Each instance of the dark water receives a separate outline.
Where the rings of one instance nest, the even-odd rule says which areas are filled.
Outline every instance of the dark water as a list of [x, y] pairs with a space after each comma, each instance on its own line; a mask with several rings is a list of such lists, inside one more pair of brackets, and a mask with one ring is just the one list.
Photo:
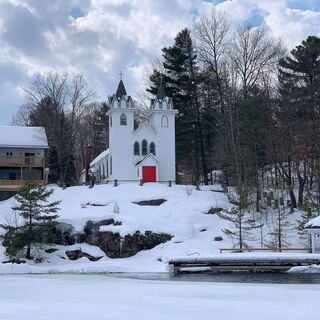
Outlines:
[[173, 275], [161, 273], [130, 273], [108, 274], [108, 276], [131, 279], [146, 280], [171, 281], [180, 281], [203, 282], [216, 282], [239, 283], [253, 283], [276, 284], [320, 284], [320, 273], [260, 273], [238, 272], [231, 272], [229, 273], [209, 273], [187, 274]]

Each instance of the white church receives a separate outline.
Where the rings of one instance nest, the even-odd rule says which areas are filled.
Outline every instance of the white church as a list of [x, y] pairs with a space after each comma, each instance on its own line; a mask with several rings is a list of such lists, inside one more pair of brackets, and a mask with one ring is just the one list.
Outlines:
[[126, 90], [123, 81], [120, 80], [116, 93], [109, 98], [109, 109], [108, 113], [109, 119], [109, 148], [92, 161], [90, 165], [90, 170], [102, 180], [109, 181], [132, 181], [155, 182], [166, 182], [170, 181], [175, 182], [176, 178], [175, 161], [175, 117], [178, 111], [173, 108], [172, 99], [166, 96], [164, 88], [161, 83], [157, 95], [151, 101], [150, 111], [147, 116], [147, 120], [142, 123], [135, 129], [134, 118], [137, 110], [131, 96], [127, 96]]

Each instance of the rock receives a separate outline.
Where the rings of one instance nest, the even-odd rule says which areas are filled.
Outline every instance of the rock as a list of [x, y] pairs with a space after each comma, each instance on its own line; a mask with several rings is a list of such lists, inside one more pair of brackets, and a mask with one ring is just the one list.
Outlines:
[[207, 213], [208, 214], [216, 214], [222, 211], [223, 209], [224, 208], [215, 207], [211, 207]]
[[220, 236], [216, 236], [215, 238], [214, 236], [214, 241], [221, 241], [224, 239]]
[[52, 243], [60, 245], [73, 245], [75, 242], [74, 229], [72, 225], [67, 223], [59, 222], [54, 229]]
[[87, 253], [83, 252], [81, 251], [83, 250], [70, 250], [72, 251], [67, 251], [65, 252], [69, 259], [72, 260], [76, 260], [81, 258], [84, 257], [88, 258], [91, 261], [97, 261], [103, 257], [95, 257]]
[[50, 249], [46, 249], [45, 252], [49, 254], [50, 254], [57, 251], [59, 249], [53, 248], [48, 248]]
[[24, 264], [27, 262], [24, 260], [16, 259], [12, 259], [10, 260], [1, 262], [4, 264], [10, 263], [17, 264]]
[[[127, 235], [122, 239], [118, 233], [106, 232], [99, 232], [99, 236], [98, 245], [105, 253], [108, 257], [113, 258], [118, 258], [129, 257], [134, 255], [140, 251], [145, 250], [151, 249], [160, 244], [171, 240], [172, 236], [168, 234], [160, 233], [156, 233], [149, 231], [147, 231], [143, 234], [138, 231], [131, 235]], [[121, 249], [120, 246], [120, 241], [121, 243]]]
[[142, 206], [159, 206], [168, 200], [162, 199], [154, 199], [152, 200], [147, 200], [136, 202], [132, 202], [135, 204]]

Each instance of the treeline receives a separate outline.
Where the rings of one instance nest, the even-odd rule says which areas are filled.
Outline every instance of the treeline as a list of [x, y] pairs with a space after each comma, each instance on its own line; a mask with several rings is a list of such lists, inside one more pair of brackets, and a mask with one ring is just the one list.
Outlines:
[[84, 151], [86, 146], [89, 145], [93, 148], [93, 156], [95, 157], [105, 150], [108, 142], [108, 136], [106, 115], [107, 107], [105, 103], [98, 103], [94, 101], [95, 95], [94, 90], [90, 89], [86, 83], [82, 75], [75, 75], [71, 77], [67, 74], [62, 75], [55, 73], [49, 73], [45, 75], [38, 75], [33, 82], [31, 87], [25, 90], [27, 103], [21, 107], [14, 119], [13, 123], [17, 125], [36, 126], [41, 126], [45, 127], [48, 140], [49, 148], [47, 163], [50, 171], [49, 178], [49, 182], [61, 184], [61, 186], [78, 184], [81, 173], [84, 167]]
[[[303, 205], [306, 201], [319, 208], [320, 188], [320, 157], [319, 153], [320, 121], [320, 38], [311, 35], [289, 53], [283, 46], [280, 40], [273, 37], [262, 27], [241, 26], [235, 29], [231, 27], [225, 14], [214, 10], [210, 15], [201, 17], [190, 29], [184, 29], [178, 33], [172, 45], [162, 49], [162, 57], [150, 73], [147, 91], [155, 95], [162, 80], [167, 94], [173, 98], [174, 106], [179, 112], [176, 121], [177, 177], [178, 183], [209, 184], [214, 170], [223, 170], [225, 185], [236, 186], [240, 194], [240, 203], [246, 203], [248, 194], [254, 192], [258, 211], [264, 179], [271, 177], [275, 187], [285, 188], [290, 197], [292, 208]], [[95, 102], [95, 92], [88, 87], [82, 76], [48, 74], [36, 78], [31, 87], [26, 90], [27, 103], [21, 109], [15, 118], [15, 123], [21, 125], [45, 126], [50, 146], [48, 157], [50, 172], [50, 181], [62, 184], [77, 184], [84, 165], [84, 148], [89, 143], [94, 149], [94, 157], [104, 150], [108, 143], [107, 104]], [[139, 117], [143, 119], [143, 109]], [[296, 185], [298, 192], [294, 192]]]
[[[247, 203], [246, 199], [241, 199], [241, 194], [246, 197], [249, 188], [256, 193], [256, 204], [258, 211], [262, 182], [266, 177], [272, 177], [274, 183], [277, 187], [284, 186], [290, 195], [292, 208], [303, 205], [308, 192], [317, 189], [312, 193], [317, 203], [319, 198], [320, 159], [319, 154], [320, 109], [320, 38], [311, 35], [289, 53], [283, 46], [281, 41], [273, 37], [262, 27], [239, 26], [236, 30], [231, 28], [226, 15], [213, 10], [210, 16], [204, 16], [193, 25], [192, 29], [185, 29], [178, 33], [172, 46], [162, 48], [162, 57], [159, 63], [154, 65], [148, 88], [149, 93], [156, 93], [160, 80], [164, 83], [168, 95], [173, 98], [175, 108], [179, 110], [176, 123], [177, 151], [177, 171], [181, 182], [203, 183], [207, 184], [213, 170], [223, 170], [225, 184], [236, 186], [240, 194], [240, 203]], [[298, 186], [298, 198], [294, 192], [294, 178]]]

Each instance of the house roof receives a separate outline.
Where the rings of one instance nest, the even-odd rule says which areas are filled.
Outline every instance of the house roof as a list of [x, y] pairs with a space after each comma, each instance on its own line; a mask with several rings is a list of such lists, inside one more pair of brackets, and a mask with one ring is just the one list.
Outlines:
[[0, 147], [13, 148], [38, 148], [45, 149], [49, 148], [47, 138], [44, 127], [33, 127], [11, 126], [0, 126]]
[[96, 164], [101, 160], [106, 157], [109, 156], [109, 149], [108, 149], [104, 151], [100, 154], [94, 159], [93, 160], [90, 164], [90, 167], [94, 166]]
[[137, 166], [141, 164], [147, 159], [151, 157], [152, 158], [158, 163], [159, 163], [159, 160], [151, 153], [149, 153], [149, 154], [145, 156], [141, 159], [135, 163], [135, 166]]
[[320, 228], [320, 216], [316, 217], [312, 219], [308, 222], [306, 223], [305, 228]]

